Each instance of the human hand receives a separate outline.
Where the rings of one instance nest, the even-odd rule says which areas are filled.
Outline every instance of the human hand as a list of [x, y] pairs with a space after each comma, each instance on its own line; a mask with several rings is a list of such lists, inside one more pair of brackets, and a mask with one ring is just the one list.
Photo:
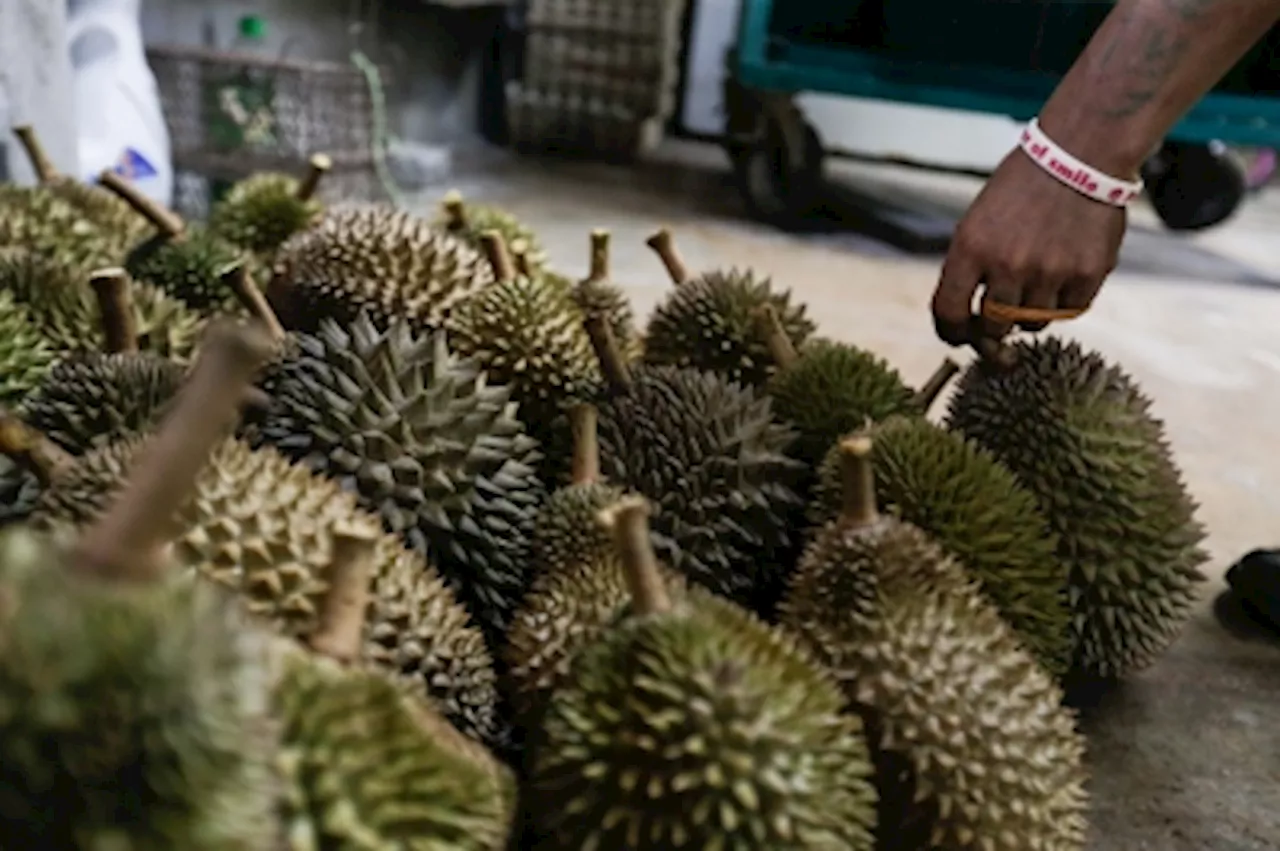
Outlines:
[[[978, 344], [982, 339], [999, 340], [1013, 328], [1010, 320], [982, 314], [1009, 312], [990, 309], [990, 304], [1016, 308], [1083, 311], [1089, 307], [1107, 275], [1115, 268], [1127, 220], [1125, 210], [1091, 200], [1046, 174], [1020, 150], [1013, 150], [998, 167], [956, 228], [931, 305], [938, 335], [951, 345]], [[980, 285], [984, 287], [982, 302], [988, 309], [973, 313], [973, 297]], [[1048, 321], [1018, 321], [1023, 330], [1042, 331]]]

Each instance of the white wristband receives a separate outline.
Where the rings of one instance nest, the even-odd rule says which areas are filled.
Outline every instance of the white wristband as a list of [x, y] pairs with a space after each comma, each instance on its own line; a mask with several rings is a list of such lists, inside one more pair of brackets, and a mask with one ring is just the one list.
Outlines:
[[1045, 135], [1038, 125], [1038, 120], [1033, 118], [1024, 128], [1018, 145], [1026, 155], [1052, 177], [1094, 201], [1118, 207], [1125, 207], [1143, 191], [1143, 182], [1119, 180], [1080, 161], [1064, 150]]

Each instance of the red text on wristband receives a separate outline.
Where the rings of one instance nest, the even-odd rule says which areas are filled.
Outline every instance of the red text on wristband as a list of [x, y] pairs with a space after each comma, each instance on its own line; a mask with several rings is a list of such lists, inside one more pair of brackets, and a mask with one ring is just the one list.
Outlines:
[[1115, 178], [1078, 160], [1047, 137], [1039, 127], [1037, 119], [1032, 119], [1023, 129], [1018, 146], [1029, 158], [1057, 180], [1094, 201], [1118, 207], [1125, 207], [1143, 191], [1143, 181], [1126, 181]]

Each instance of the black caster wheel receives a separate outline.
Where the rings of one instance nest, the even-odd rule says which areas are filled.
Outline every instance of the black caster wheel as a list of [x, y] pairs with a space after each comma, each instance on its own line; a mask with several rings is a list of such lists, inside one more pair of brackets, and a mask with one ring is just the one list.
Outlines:
[[1239, 157], [1220, 143], [1198, 144], [1167, 142], [1142, 170], [1149, 199], [1161, 221], [1171, 230], [1180, 231], [1202, 230], [1222, 223], [1236, 211], [1248, 193], [1245, 167]]
[[816, 129], [801, 117], [796, 116], [792, 134], [787, 132], [780, 119], [767, 113], [761, 117], [757, 132], [749, 143], [736, 145], [728, 150], [740, 191], [749, 211], [755, 217], [787, 229], [801, 228], [811, 221], [823, 181], [824, 151]]

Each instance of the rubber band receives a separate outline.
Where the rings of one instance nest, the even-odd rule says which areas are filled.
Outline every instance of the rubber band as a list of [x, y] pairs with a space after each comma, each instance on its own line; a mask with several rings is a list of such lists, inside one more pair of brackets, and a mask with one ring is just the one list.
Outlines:
[[1086, 308], [1061, 308], [1055, 309], [1009, 305], [983, 299], [981, 305], [981, 315], [986, 318], [1001, 322], [1017, 323], [1028, 322], [1039, 322], [1043, 323], [1070, 320], [1080, 316], [1086, 312]]
[[1036, 165], [1060, 182], [1092, 200], [1117, 207], [1125, 207], [1143, 192], [1144, 185], [1142, 180], [1130, 181], [1121, 180], [1092, 167], [1071, 155], [1046, 136], [1039, 126], [1038, 119], [1033, 118], [1024, 128], [1020, 138], [1019, 147]]

